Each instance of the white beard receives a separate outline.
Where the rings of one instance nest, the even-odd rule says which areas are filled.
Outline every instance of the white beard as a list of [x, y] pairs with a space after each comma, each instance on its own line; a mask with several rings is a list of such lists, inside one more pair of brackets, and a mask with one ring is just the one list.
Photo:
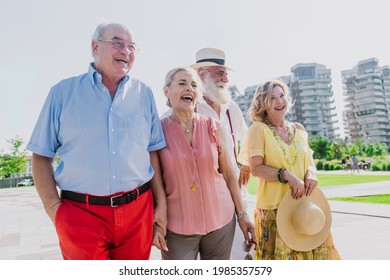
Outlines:
[[[220, 82], [217, 85], [214, 81], [209, 75], [209, 73], [205, 76], [204, 83], [204, 95], [208, 98], [214, 103], [221, 105], [229, 103], [231, 99], [231, 96], [226, 83]], [[219, 87], [222, 86], [224, 87]]]

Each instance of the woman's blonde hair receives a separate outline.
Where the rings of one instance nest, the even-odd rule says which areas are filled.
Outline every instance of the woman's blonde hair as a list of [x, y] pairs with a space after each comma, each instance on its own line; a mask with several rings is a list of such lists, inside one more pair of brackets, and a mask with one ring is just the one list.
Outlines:
[[288, 88], [286, 84], [280, 80], [273, 79], [257, 87], [256, 91], [252, 100], [251, 105], [248, 111], [248, 117], [252, 122], [257, 121], [263, 121], [267, 118], [267, 113], [266, 111], [270, 108], [272, 100], [272, 92], [275, 87], [279, 86], [284, 93], [287, 101], [287, 108], [286, 112], [289, 112], [290, 108], [291, 108], [292, 104]]

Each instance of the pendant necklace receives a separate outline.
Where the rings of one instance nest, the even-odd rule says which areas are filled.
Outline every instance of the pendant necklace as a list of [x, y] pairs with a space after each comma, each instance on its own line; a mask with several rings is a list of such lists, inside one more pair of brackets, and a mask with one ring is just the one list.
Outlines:
[[[191, 164], [190, 160], [185, 152], [178, 135], [176, 135], [178, 140], [179, 146], [181, 151], [184, 156], [185, 161], [186, 165], [186, 169], [188, 169], [188, 174], [191, 174], [192, 184], [189, 188], [194, 192], [197, 192], [198, 188], [199, 188], [195, 181], [195, 176], [197, 168], [196, 153], [194, 147], [192, 147], [194, 158], [192, 169], [191, 168]], [[187, 134], [191, 131], [187, 128], [188, 129], [184, 130]], [[172, 118], [170, 119], [173, 121], [174, 121]], [[180, 127], [182, 127], [180, 124], [179, 122]], [[193, 120], [194, 122], [194, 117]]]
[[[287, 162], [290, 166], [292, 166], [296, 163], [298, 155], [297, 146], [297, 142], [293, 134], [289, 125], [287, 123], [286, 126], [288, 136], [286, 141], [284, 141], [276, 131], [275, 127], [270, 123], [268, 119], [263, 120], [272, 131], [275, 139], [278, 145], [281, 149], [284, 156]], [[287, 157], [287, 153], [284, 147], [283, 143], [280, 142], [283, 142], [288, 145], [291, 144], [295, 152], [294, 155], [289, 154], [292, 158], [291, 160]]]

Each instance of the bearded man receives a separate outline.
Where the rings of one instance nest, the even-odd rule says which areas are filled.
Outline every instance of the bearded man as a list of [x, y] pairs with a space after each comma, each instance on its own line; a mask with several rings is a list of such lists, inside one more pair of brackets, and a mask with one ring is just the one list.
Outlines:
[[[246, 199], [248, 194], [246, 186], [250, 177], [250, 171], [249, 166], [243, 166], [239, 167], [237, 162], [238, 142], [243, 142], [247, 129], [247, 125], [244, 120], [243, 115], [238, 105], [232, 99], [228, 87], [229, 80], [227, 71], [232, 69], [225, 66], [225, 53], [221, 50], [213, 48], [202, 48], [196, 54], [196, 63], [190, 66], [197, 70], [199, 75], [203, 82], [204, 89], [203, 94], [203, 99], [197, 104], [197, 113], [211, 117], [221, 122], [225, 135], [226, 144], [231, 162], [237, 173], [239, 180], [239, 184], [241, 187], [241, 193], [245, 209], [247, 204]], [[236, 235], [233, 246], [231, 259], [244, 259], [244, 254], [241, 247], [243, 239]]]

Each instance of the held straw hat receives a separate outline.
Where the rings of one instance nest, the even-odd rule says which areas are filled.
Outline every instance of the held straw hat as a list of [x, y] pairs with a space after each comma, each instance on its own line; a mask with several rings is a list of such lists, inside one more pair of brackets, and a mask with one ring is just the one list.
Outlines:
[[225, 53], [221, 50], [214, 48], [201, 48], [196, 54], [196, 63], [190, 66], [196, 70], [203, 67], [216, 66], [220, 66], [224, 67], [229, 70], [233, 70], [225, 66]]
[[330, 231], [331, 223], [331, 213], [329, 204], [321, 190], [317, 187], [315, 188], [310, 196], [304, 196], [299, 199], [293, 199], [290, 191], [285, 194], [278, 207], [276, 220], [277, 226], [280, 236], [287, 246], [296, 251], [309, 251], [321, 245], [326, 239]]

